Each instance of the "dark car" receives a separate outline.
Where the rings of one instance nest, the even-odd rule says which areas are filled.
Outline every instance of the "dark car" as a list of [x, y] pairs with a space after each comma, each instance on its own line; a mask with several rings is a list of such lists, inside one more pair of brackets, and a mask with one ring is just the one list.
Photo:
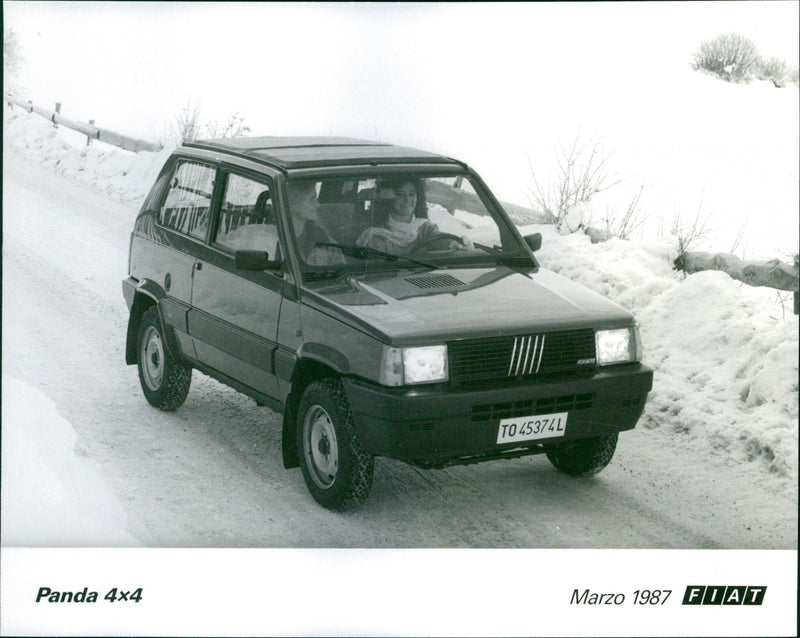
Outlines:
[[183, 144], [167, 161], [137, 217], [131, 238], [129, 274], [122, 287], [130, 313], [125, 361], [137, 365], [144, 396], [156, 408], [173, 411], [185, 401], [195, 368], [283, 414], [283, 458], [286, 469], [300, 466], [311, 495], [326, 508], [345, 509], [361, 503], [369, 494], [375, 456], [392, 457], [427, 469], [542, 453], [560, 470], [575, 476], [599, 471], [612, 460], [619, 432], [635, 427], [652, 385], [652, 371], [640, 363], [641, 344], [633, 316], [605, 298], [540, 267], [533, 253], [542, 245], [539, 233], [523, 237], [479, 176], [461, 161], [419, 150], [345, 138], [288, 138], [261, 137], [201, 141]]

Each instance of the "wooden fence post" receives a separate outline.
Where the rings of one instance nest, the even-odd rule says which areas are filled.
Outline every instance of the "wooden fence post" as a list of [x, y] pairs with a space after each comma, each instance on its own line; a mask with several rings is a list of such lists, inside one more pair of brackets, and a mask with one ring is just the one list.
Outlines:
[[[88, 136], [87, 134], [87, 147], [91, 145], [92, 140], [91, 136]], [[94, 126], [95, 122], [95, 120], [93, 119], [91, 119], [88, 121], [91, 126]]]
[[58, 128], [58, 124], [56, 116], [60, 114], [61, 104], [60, 102], [56, 102], [55, 105], [55, 110], [51, 120], [53, 124], [54, 128]]

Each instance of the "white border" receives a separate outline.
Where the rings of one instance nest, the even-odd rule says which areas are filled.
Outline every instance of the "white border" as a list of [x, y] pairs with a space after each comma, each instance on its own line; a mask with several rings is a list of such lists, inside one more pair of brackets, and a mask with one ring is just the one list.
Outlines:
[[[25, 636], [174, 635], [215, 636], [271, 635], [292, 636], [454, 636], [797, 636], [797, 550], [415, 550], [99, 549], [3, 548], [0, 578], [0, 634]], [[762, 606], [682, 606], [684, 591], [690, 585], [732, 585], [767, 586]], [[63, 603], [35, 602], [40, 586], [62, 591], [97, 591], [98, 603]], [[626, 595], [621, 605], [570, 604], [575, 590]], [[672, 589], [670, 597], [664, 605], [634, 605], [636, 589]], [[127, 591], [142, 587], [142, 599], [139, 603], [102, 600], [112, 586]]]

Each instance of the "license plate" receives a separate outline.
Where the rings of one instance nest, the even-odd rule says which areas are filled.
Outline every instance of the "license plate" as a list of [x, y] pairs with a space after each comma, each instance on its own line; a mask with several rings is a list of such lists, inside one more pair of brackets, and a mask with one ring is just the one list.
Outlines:
[[568, 412], [504, 419], [500, 420], [497, 439], [497, 444], [528, 441], [547, 438], [564, 436], [566, 428]]

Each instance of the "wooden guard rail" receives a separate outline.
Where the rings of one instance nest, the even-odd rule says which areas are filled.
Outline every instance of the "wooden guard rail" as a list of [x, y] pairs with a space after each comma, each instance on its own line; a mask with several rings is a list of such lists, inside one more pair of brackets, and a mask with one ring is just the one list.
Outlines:
[[4, 98], [8, 104], [19, 106], [30, 112], [35, 113], [57, 125], [61, 125], [81, 133], [87, 136], [87, 141], [98, 140], [133, 152], [146, 151], [156, 151], [161, 150], [159, 146], [153, 143], [127, 136], [102, 127], [95, 126], [93, 122], [87, 123], [80, 122], [64, 117], [58, 112], [60, 104], [56, 104], [56, 110], [54, 111], [33, 105], [32, 102], [23, 100], [6, 94]]

